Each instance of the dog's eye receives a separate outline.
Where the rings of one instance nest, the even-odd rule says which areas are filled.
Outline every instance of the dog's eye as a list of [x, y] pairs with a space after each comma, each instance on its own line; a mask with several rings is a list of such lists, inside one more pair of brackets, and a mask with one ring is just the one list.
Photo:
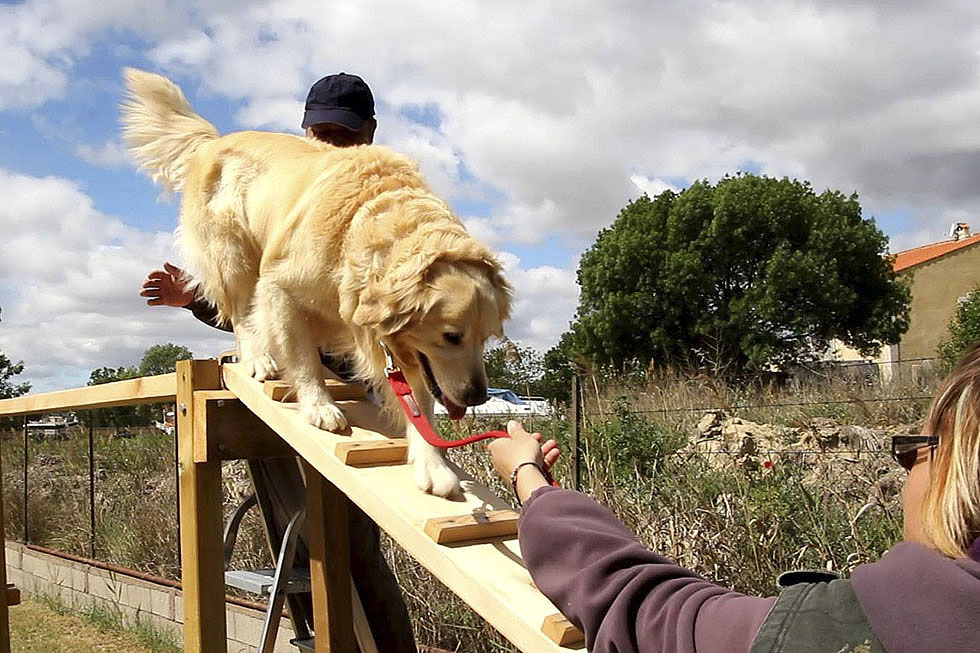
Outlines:
[[449, 344], [453, 345], [457, 345], [461, 344], [463, 337], [461, 333], [451, 332], [444, 332], [443, 335], [444, 340]]

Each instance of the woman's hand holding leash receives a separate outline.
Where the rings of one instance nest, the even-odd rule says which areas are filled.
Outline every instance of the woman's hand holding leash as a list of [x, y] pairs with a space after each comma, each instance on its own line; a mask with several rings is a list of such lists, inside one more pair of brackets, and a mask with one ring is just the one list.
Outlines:
[[541, 433], [528, 433], [518, 421], [512, 420], [507, 423], [508, 438], [500, 438], [491, 442], [488, 446], [496, 471], [501, 477], [512, 484], [519, 503], [521, 504], [539, 487], [552, 484], [550, 470], [561, 453], [556, 441], [552, 439], [541, 443]]

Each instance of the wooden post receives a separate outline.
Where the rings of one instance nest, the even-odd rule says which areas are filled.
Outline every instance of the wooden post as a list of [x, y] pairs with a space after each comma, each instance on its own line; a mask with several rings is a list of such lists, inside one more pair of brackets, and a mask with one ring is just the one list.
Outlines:
[[580, 464], [581, 413], [581, 390], [577, 374], [572, 376], [571, 390], [572, 398], [571, 396], [573, 429], [571, 446], [572, 450], [572, 472], [573, 488], [577, 491], [581, 491]]
[[[8, 614], [5, 553], [5, 534], [3, 506], [2, 483], [2, 474], [0, 474], [0, 536], [2, 536], [3, 544], [0, 548], [0, 588], [3, 592], [2, 598], [0, 598], [0, 653], [10, 653], [9, 632], [9, 621]], [[2, 469], [2, 461], [0, 461], [0, 469]]]
[[303, 464], [307, 490], [307, 534], [310, 552], [310, 570], [314, 617], [315, 653], [352, 653], [356, 651], [351, 589], [348, 524], [348, 498], [304, 459]]
[[189, 653], [208, 653], [227, 650], [223, 563], [221, 474], [220, 459], [194, 463], [194, 439], [201, 436], [195, 430], [193, 391], [220, 389], [219, 367], [216, 360], [185, 360], [177, 362], [177, 426], [178, 430], [180, 531], [184, 618], [184, 650]]

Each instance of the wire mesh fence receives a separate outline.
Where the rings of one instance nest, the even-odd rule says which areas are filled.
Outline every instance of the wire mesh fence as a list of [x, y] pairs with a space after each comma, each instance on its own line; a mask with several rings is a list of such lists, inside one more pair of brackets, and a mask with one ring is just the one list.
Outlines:
[[[174, 435], [152, 427], [94, 426], [90, 422], [53, 428], [33, 427], [0, 431], [6, 538], [175, 580], [180, 580], [177, 472]], [[250, 519], [244, 528], [237, 556], [248, 561], [269, 563], [258, 519]], [[223, 474], [226, 509], [230, 511], [249, 492], [247, 478], [241, 465], [229, 462]]]

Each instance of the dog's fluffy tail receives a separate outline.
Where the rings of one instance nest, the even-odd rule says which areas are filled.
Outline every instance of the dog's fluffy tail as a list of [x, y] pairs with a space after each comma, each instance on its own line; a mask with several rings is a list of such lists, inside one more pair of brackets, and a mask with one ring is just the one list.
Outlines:
[[217, 138], [219, 134], [214, 126], [194, 112], [179, 87], [165, 77], [133, 68], [126, 68], [124, 72], [128, 90], [127, 99], [121, 104], [123, 132], [129, 149], [143, 169], [147, 170], [154, 181], [175, 192], [182, 190], [187, 165], [201, 144]]

